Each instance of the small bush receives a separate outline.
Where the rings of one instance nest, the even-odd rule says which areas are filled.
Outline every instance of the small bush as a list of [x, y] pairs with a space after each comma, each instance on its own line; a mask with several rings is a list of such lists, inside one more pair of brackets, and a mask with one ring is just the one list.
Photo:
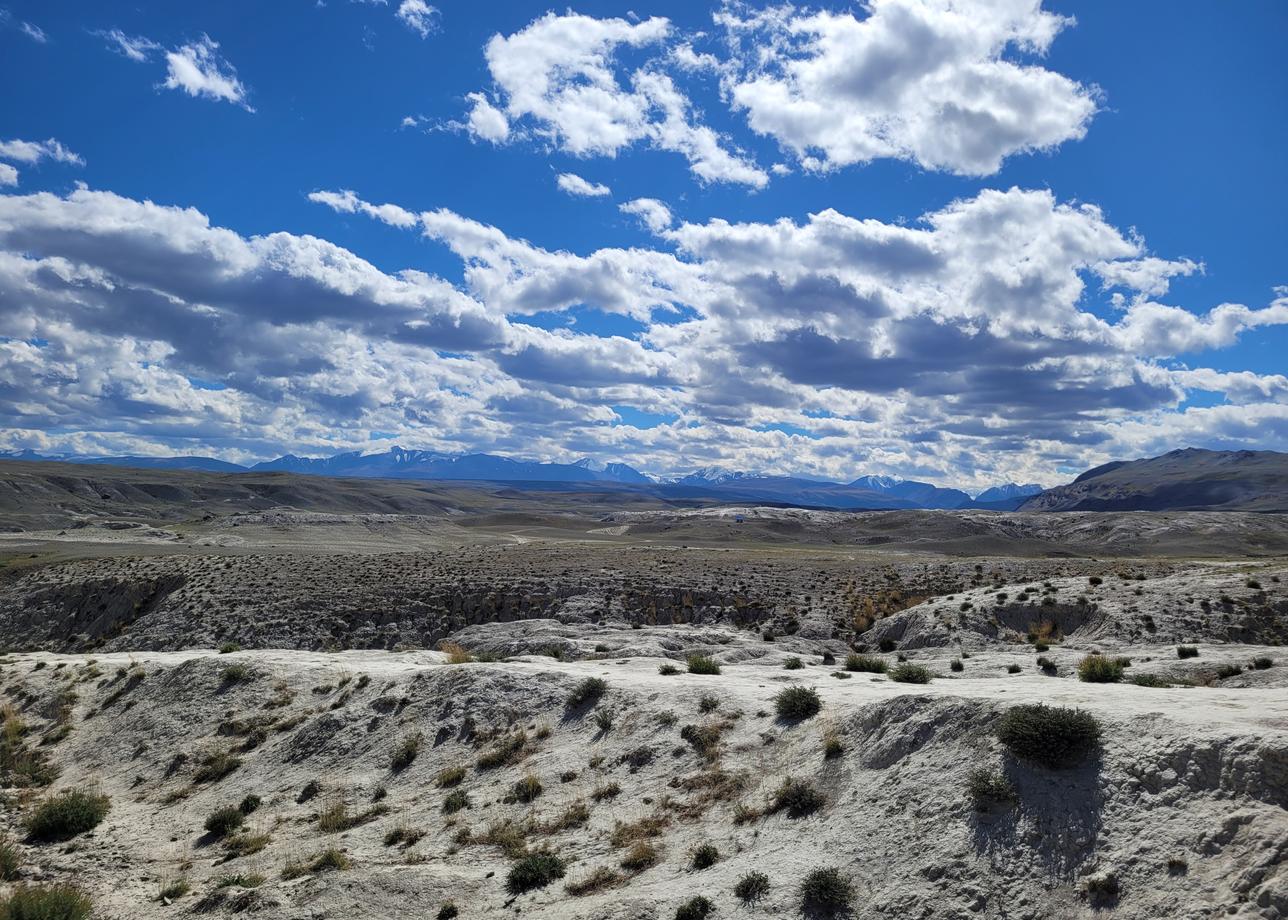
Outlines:
[[823, 795], [808, 781], [789, 778], [784, 781], [772, 796], [767, 810], [771, 813], [786, 811], [790, 818], [799, 818], [807, 816], [820, 809], [826, 803]]
[[699, 703], [698, 708], [701, 713], [707, 714], [720, 708], [721, 703], [720, 698], [712, 694], [703, 694], [699, 699]]
[[1152, 688], [1166, 688], [1171, 685], [1157, 675], [1151, 674], [1136, 674], [1129, 678], [1129, 682], [1137, 686]]
[[1183, 659], [1198, 657], [1199, 653], [1198, 648], [1191, 646], [1186, 646], [1182, 645], [1177, 647], [1177, 654], [1178, 658]]
[[758, 871], [752, 871], [741, 876], [734, 886], [733, 891], [735, 895], [746, 904], [754, 904], [764, 897], [770, 890], [770, 884], [768, 876]]
[[160, 885], [158, 893], [158, 899], [164, 902], [172, 901], [176, 900], [186, 894], [191, 890], [191, 883], [186, 879], [181, 877], [166, 881]]
[[241, 650], [241, 646], [235, 642], [225, 642], [219, 645], [218, 650], [219, 654], [227, 654], [237, 652]]
[[453, 787], [462, 782], [465, 777], [467, 772], [465, 767], [457, 765], [440, 770], [437, 774], [435, 780], [435, 785], [441, 788], [446, 788]]
[[207, 818], [204, 825], [206, 831], [216, 838], [223, 838], [242, 826], [245, 821], [245, 814], [239, 809], [233, 806], [224, 806], [211, 813]]
[[656, 847], [644, 841], [637, 841], [622, 859], [620, 864], [622, 868], [632, 872], [641, 872], [657, 864], [661, 857]]
[[676, 909], [675, 920], [704, 920], [715, 912], [715, 905], [710, 900], [703, 896], [695, 896]]
[[824, 736], [823, 743], [823, 751], [825, 759], [834, 759], [843, 755], [845, 750], [843, 743], [838, 735], [834, 732], [829, 732]]
[[1110, 905], [1117, 901], [1120, 893], [1120, 884], [1116, 875], [1111, 872], [1089, 877], [1084, 885], [1088, 899], [1092, 906], [1098, 907]]
[[490, 749], [478, 757], [477, 764], [480, 769], [490, 769], [513, 764], [518, 762], [524, 758], [528, 752], [528, 738], [525, 731], [521, 730], [509, 736], [500, 740]]
[[455, 920], [459, 915], [459, 910], [453, 901], [447, 901], [442, 904], [436, 915], [436, 920]]
[[680, 673], [679, 669], [675, 665], [667, 663], [668, 664], [663, 664], [658, 667], [658, 673], [663, 676], [671, 676]]
[[1052, 769], [1059, 769], [1074, 766], [1095, 749], [1099, 742], [1101, 731], [1099, 724], [1093, 716], [1080, 710], [1036, 704], [1014, 706], [1005, 713], [999, 723], [998, 736], [1002, 743], [1017, 756]]
[[711, 675], [719, 675], [721, 672], [721, 667], [715, 660], [707, 656], [701, 655], [692, 655], [687, 660], [687, 669], [690, 674]]
[[102, 821], [110, 809], [110, 801], [107, 796], [76, 790], [71, 790], [47, 799], [36, 808], [27, 823], [27, 830], [33, 840], [44, 842], [63, 841], [93, 829]]
[[600, 732], [604, 734], [608, 733], [613, 727], [615, 720], [615, 715], [612, 709], [606, 708], [601, 708], [596, 710], [594, 718], [595, 725]]
[[933, 675], [927, 668], [909, 663], [903, 663], [888, 671], [888, 680], [904, 683], [926, 684], [930, 682]]
[[448, 641], [440, 642], [439, 650], [446, 654], [447, 664], [463, 664], [472, 662], [476, 659], [469, 651], [457, 643]]
[[248, 682], [253, 678], [253, 674], [248, 664], [238, 662], [228, 666], [221, 671], [221, 678], [224, 684], [234, 684]]
[[512, 794], [515, 800], [522, 803], [530, 803], [540, 796], [544, 790], [540, 781], [535, 775], [529, 774], [517, 781], [512, 788]]
[[71, 885], [56, 885], [47, 887], [16, 886], [8, 897], [0, 901], [0, 920], [89, 920], [93, 911], [92, 901], [86, 894]]
[[1078, 665], [1078, 678], [1084, 682], [1101, 683], [1109, 683], [1122, 681], [1124, 666], [1118, 659], [1110, 658], [1097, 654], [1092, 654], [1083, 658]]
[[583, 879], [574, 882], [570, 882], [565, 885], [565, 891], [574, 896], [581, 896], [593, 893], [617, 886], [624, 881], [624, 876], [618, 871], [606, 866], [599, 866]]
[[446, 814], [450, 815], [471, 806], [471, 801], [469, 795], [464, 790], [456, 789], [447, 796], [444, 801], [442, 807], [442, 811]]
[[390, 767], [392, 771], [397, 772], [404, 770], [414, 762], [420, 751], [423, 739], [421, 734], [415, 733], [404, 738], [395, 748], [391, 756]]
[[520, 894], [538, 888], [542, 888], [563, 877], [566, 871], [564, 862], [557, 856], [547, 851], [538, 851], [525, 856], [512, 867], [507, 877], [507, 888], [511, 894]]
[[1008, 664], [1006, 669], [1008, 674], [1014, 674], [1021, 673], [1022, 669], [1020, 665], [1016, 663]]
[[207, 755], [194, 773], [193, 782], [198, 784], [219, 781], [241, 766], [242, 760], [226, 750]]
[[297, 804], [302, 804], [307, 802], [318, 795], [322, 791], [321, 783], [315, 779], [307, 782], [301, 789], [296, 798]]
[[310, 871], [315, 873], [327, 871], [338, 871], [350, 868], [351, 862], [347, 855], [337, 847], [329, 847], [315, 855], [309, 866]]
[[802, 661], [799, 657], [792, 656], [784, 660], [783, 668], [789, 670], [794, 670], [803, 669], [804, 665]]
[[1217, 670], [1216, 675], [1217, 679], [1224, 679], [1242, 674], [1243, 670], [1240, 666], [1231, 664], [1223, 664]]
[[1016, 797], [1013, 785], [1000, 771], [984, 768], [971, 771], [967, 780], [967, 794], [977, 812], [986, 812], [998, 805], [1014, 802]]
[[1048, 643], [1041, 641], [1034, 643], [1034, 650], [1039, 653], [1045, 653], [1049, 651], [1050, 647]]
[[802, 720], [816, 715], [821, 710], [821, 700], [817, 691], [813, 688], [799, 687], [788, 687], [779, 692], [775, 698], [775, 707], [778, 718], [786, 720]]
[[217, 890], [230, 887], [255, 888], [261, 885], [266, 880], [265, 876], [257, 872], [247, 872], [220, 876], [215, 880], [214, 886]]
[[1271, 668], [1274, 663], [1270, 657], [1260, 656], [1252, 659], [1251, 664], [1254, 669], [1259, 670], [1263, 670]]
[[16, 845], [6, 836], [0, 833], [0, 881], [10, 881], [18, 878], [21, 862], [21, 857]]
[[603, 678], [589, 677], [580, 682], [573, 690], [567, 699], [566, 704], [568, 708], [575, 708], [596, 702], [608, 689], [608, 684]]
[[950, 663], [950, 670], [959, 673], [964, 671], [964, 664], [962, 660], [958, 659], [953, 659]]
[[857, 672], [886, 673], [888, 664], [879, 657], [855, 654], [851, 654], [846, 657], [845, 667], [847, 671]]
[[695, 848], [692, 853], [690, 866], [695, 870], [701, 871], [715, 865], [719, 858], [719, 852], [717, 847], [710, 843], [704, 843]]
[[244, 815], [250, 815], [259, 809], [262, 804], [262, 800], [260, 796], [252, 793], [245, 796], [238, 806], [238, 810]]
[[851, 883], [836, 867], [814, 869], [810, 872], [801, 883], [800, 892], [803, 908], [806, 913], [835, 914], [847, 910], [853, 898], [853, 888]]

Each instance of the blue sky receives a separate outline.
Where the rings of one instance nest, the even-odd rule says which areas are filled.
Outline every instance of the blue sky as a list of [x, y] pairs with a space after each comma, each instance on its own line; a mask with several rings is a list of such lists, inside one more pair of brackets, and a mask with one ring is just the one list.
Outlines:
[[[1288, 8], [1280, 4], [979, 2], [962, 18], [934, 0], [804, 6], [588, 3], [547, 12], [530, 4], [329, 3], [8, 3], [0, 17], [0, 67], [7, 87], [0, 115], [0, 251], [10, 258], [0, 280], [0, 446], [88, 452], [207, 453], [235, 459], [401, 445], [555, 459], [622, 459], [663, 475], [713, 465], [843, 479], [889, 472], [974, 488], [1004, 479], [1051, 481], [1096, 462], [1186, 446], [1288, 448], [1288, 286], [1283, 150], [1288, 148]], [[605, 193], [571, 195], [568, 173]]]

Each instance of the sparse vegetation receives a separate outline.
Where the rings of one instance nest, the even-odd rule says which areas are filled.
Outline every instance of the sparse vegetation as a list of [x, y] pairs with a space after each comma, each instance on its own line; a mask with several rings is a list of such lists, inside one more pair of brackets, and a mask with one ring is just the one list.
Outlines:
[[253, 679], [253, 672], [248, 664], [241, 662], [237, 662], [224, 668], [221, 673], [221, 680], [225, 685], [229, 685], [248, 682]]
[[851, 654], [846, 657], [845, 667], [846, 671], [857, 672], [886, 673], [888, 666], [884, 660], [874, 656]]
[[522, 857], [511, 869], [507, 877], [507, 888], [511, 894], [520, 894], [538, 888], [546, 887], [553, 882], [564, 877], [566, 869], [563, 860], [549, 851], [538, 851]]
[[6, 898], [0, 899], [0, 920], [89, 920], [93, 912], [93, 904], [88, 895], [71, 885], [33, 886], [21, 885], [14, 888]]
[[0, 881], [10, 881], [18, 879], [22, 861], [18, 847], [5, 835], [0, 833]]
[[446, 788], [453, 787], [461, 783], [468, 772], [464, 766], [457, 765], [450, 767], [444, 768], [437, 773], [435, 779], [435, 785], [441, 788]]
[[1014, 786], [999, 770], [984, 768], [978, 768], [969, 774], [966, 788], [968, 797], [977, 812], [986, 812], [1000, 805], [1013, 803], [1016, 798]]
[[905, 683], [925, 684], [930, 682], [933, 676], [931, 672], [925, 667], [904, 662], [889, 671], [887, 675], [890, 681]]
[[1100, 683], [1110, 683], [1122, 681], [1124, 668], [1120, 660], [1097, 654], [1090, 654], [1083, 658], [1079, 663], [1077, 671], [1079, 679], [1085, 682]]
[[715, 905], [708, 898], [699, 895], [691, 898], [678, 907], [675, 914], [675, 920], [704, 920], [715, 912]]
[[608, 690], [608, 683], [604, 679], [596, 677], [588, 677], [578, 683], [566, 700], [567, 708], [575, 708], [592, 705], [598, 701]]
[[464, 790], [456, 789], [447, 796], [444, 801], [442, 807], [442, 811], [446, 814], [450, 815], [467, 808], [471, 807], [471, 801], [469, 795]]
[[1177, 654], [1178, 658], [1183, 659], [1198, 657], [1199, 651], [1197, 647], [1181, 645], [1177, 647]]
[[783, 668], [789, 670], [798, 670], [804, 668], [804, 664], [800, 658], [795, 656], [791, 656], [784, 660]]
[[721, 666], [713, 659], [707, 656], [701, 655], [692, 655], [687, 660], [687, 669], [690, 674], [709, 675], [719, 675], [721, 672]]
[[699, 871], [712, 867], [719, 859], [719, 852], [717, 847], [710, 843], [703, 843], [692, 850], [690, 865], [692, 869]]
[[391, 756], [390, 767], [393, 772], [401, 772], [411, 765], [419, 754], [423, 741], [423, 736], [419, 733], [415, 733], [404, 738], [395, 748]]
[[491, 769], [503, 766], [515, 764], [524, 758], [528, 752], [529, 739], [525, 731], [521, 730], [503, 738], [478, 758], [477, 764], [480, 769]]
[[33, 840], [41, 842], [55, 842], [68, 840], [97, 826], [106, 816], [110, 809], [110, 800], [106, 795], [80, 790], [70, 790], [47, 799], [35, 808], [27, 823], [27, 830]]
[[536, 775], [528, 774], [514, 784], [511, 791], [514, 800], [523, 803], [530, 803], [542, 794], [544, 788]]
[[770, 882], [767, 875], [758, 871], [751, 871], [741, 876], [734, 886], [733, 893], [745, 904], [754, 904], [763, 898], [770, 890]]
[[816, 689], [803, 687], [788, 687], [779, 692], [775, 698], [775, 709], [779, 718], [785, 720], [802, 720], [816, 715], [821, 709], [821, 699]]
[[446, 660], [448, 664], [456, 665], [469, 663], [475, 661], [475, 656], [463, 647], [457, 643], [449, 641], [445, 641], [439, 644], [439, 650], [446, 655]]
[[212, 836], [218, 839], [224, 838], [242, 826], [245, 821], [245, 815], [239, 808], [232, 806], [224, 806], [211, 813], [207, 818], [204, 824], [205, 830]]
[[1017, 756], [1051, 769], [1060, 769], [1075, 766], [1098, 746], [1101, 730], [1098, 721], [1090, 714], [1074, 709], [1035, 704], [1010, 707], [999, 722], [998, 737], [1007, 748]]
[[807, 874], [800, 884], [800, 895], [804, 912], [826, 915], [832, 915], [847, 911], [853, 899], [853, 886], [849, 879], [844, 876], [838, 868], [829, 867], [816, 869]]
[[664, 676], [672, 676], [680, 673], [679, 668], [672, 664], [665, 663], [658, 666], [658, 674]]
[[785, 811], [790, 818], [800, 818], [810, 815], [822, 808], [825, 803], [825, 797], [808, 781], [788, 777], [773, 794], [766, 810], [770, 813]]
[[606, 866], [599, 866], [583, 879], [565, 884], [565, 891], [574, 896], [583, 896], [618, 886], [625, 881], [625, 877], [618, 871]]

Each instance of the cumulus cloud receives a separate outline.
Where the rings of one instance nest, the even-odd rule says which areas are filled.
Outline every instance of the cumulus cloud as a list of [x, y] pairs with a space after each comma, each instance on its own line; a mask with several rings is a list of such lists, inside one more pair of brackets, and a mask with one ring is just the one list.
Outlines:
[[736, 54], [737, 66], [724, 82], [734, 108], [744, 112], [752, 130], [775, 139], [811, 169], [829, 169], [885, 158], [907, 159], [925, 168], [969, 175], [995, 174], [1005, 158], [1019, 152], [1046, 149], [1083, 136], [1096, 108], [1095, 91], [1030, 61], [1043, 55], [1070, 19], [1042, 10], [1038, 0], [869, 0], [862, 16], [851, 12], [813, 12], [786, 4], [751, 14], [740, 7], [727, 8], [716, 16]]
[[19, 139], [0, 141], [0, 159], [21, 162], [33, 165], [45, 159], [77, 166], [84, 166], [84, 159], [53, 138], [43, 141], [33, 142]]
[[13, 186], [17, 184], [19, 174], [16, 168], [8, 164], [0, 163], [0, 186]]
[[[250, 456], [362, 448], [374, 437], [445, 450], [484, 450], [568, 460], [585, 453], [671, 473], [710, 463], [843, 479], [864, 472], [896, 472], [969, 486], [998, 478], [1059, 480], [1061, 469], [1188, 443], [1288, 447], [1288, 383], [1281, 375], [1164, 365], [1159, 358], [1226, 347], [1247, 330], [1288, 323], [1284, 296], [1261, 308], [1231, 304], [1200, 314], [1148, 298], [1147, 291], [1185, 267], [1149, 264], [1144, 241], [1113, 226], [1092, 206], [1058, 201], [1049, 191], [991, 190], [950, 204], [904, 226], [823, 209], [800, 220], [684, 223], [657, 218], [655, 247], [549, 250], [444, 208], [423, 211], [364, 201], [355, 191], [314, 191], [309, 199], [343, 215], [361, 215], [417, 234], [459, 258], [462, 277], [455, 283], [412, 269], [391, 273], [320, 237], [278, 233], [248, 237], [214, 225], [202, 213], [82, 188], [67, 194], [0, 195], [0, 423], [6, 444], [53, 447], [46, 432], [56, 426], [65, 449], [81, 444]], [[1119, 313], [1088, 304], [1107, 283], [1133, 297]], [[612, 334], [579, 324], [586, 312], [614, 316]], [[614, 406], [653, 414], [661, 423], [636, 428]], [[1188, 402], [1194, 391], [1219, 392], [1226, 402], [1213, 408]], [[628, 212], [645, 216], [651, 209], [636, 199]]]
[[164, 53], [168, 70], [163, 86], [169, 89], [178, 89], [196, 98], [207, 98], [217, 101], [226, 101], [254, 111], [246, 101], [248, 90], [237, 76], [234, 67], [219, 54], [219, 44], [204, 34], [200, 39]]
[[618, 51], [656, 49], [659, 58], [665, 58], [665, 44], [674, 32], [669, 20], [659, 17], [633, 22], [623, 19], [599, 19], [585, 15], [548, 13], [514, 34], [492, 36], [484, 54], [501, 103], [499, 109], [480, 94], [471, 94], [470, 128], [477, 136], [494, 141], [506, 140], [511, 123], [523, 122], [559, 149], [577, 156], [616, 156], [620, 151], [641, 142], [685, 156], [694, 175], [707, 182], [733, 182], [761, 188], [768, 176], [748, 158], [731, 149], [713, 129], [698, 122], [689, 100], [665, 71], [651, 62], [626, 73], [617, 64]]
[[397, 17], [409, 28], [419, 34], [421, 38], [425, 38], [437, 29], [437, 19], [439, 12], [436, 8], [431, 6], [423, 0], [401, 0], [396, 12]]
[[662, 202], [656, 199], [648, 198], [640, 198], [620, 204], [619, 209], [624, 213], [635, 215], [652, 233], [659, 234], [670, 226], [672, 222], [672, 215], [670, 209]]
[[604, 184], [591, 182], [578, 175], [571, 173], [563, 173], [558, 176], [556, 181], [559, 189], [571, 195], [578, 197], [601, 197], [611, 195], [611, 189]]

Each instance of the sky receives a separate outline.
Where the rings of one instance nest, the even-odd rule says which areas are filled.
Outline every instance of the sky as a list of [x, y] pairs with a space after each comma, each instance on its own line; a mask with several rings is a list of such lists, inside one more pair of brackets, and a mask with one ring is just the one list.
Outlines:
[[1190, 0], [895, 0], [807, 5], [585, 2], [574, 7], [383, 0], [0, 3], [0, 348], [0, 448], [88, 454], [205, 455], [236, 461], [406, 447], [556, 461], [622, 461], [659, 476], [713, 467], [845, 481], [867, 474], [896, 475], [974, 490], [1004, 481], [1057, 483], [1106, 460], [1155, 455], [1179, 447], [1288, 450], [1288, 69], [1282, 65], [1288, 6], [1278, 0], [1201, 3]]

